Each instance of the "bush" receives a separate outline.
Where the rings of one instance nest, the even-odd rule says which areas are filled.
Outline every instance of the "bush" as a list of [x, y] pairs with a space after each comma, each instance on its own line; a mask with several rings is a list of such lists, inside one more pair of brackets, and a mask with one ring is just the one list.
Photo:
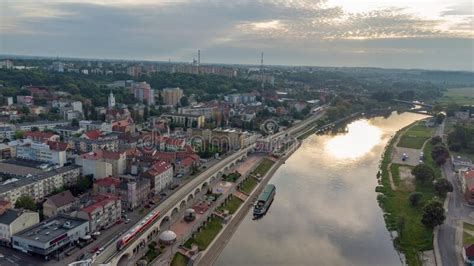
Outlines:
[[421, 200], [423, 196], [424, 195], [420, 192], [414, 192], [409, 195], [409, 200], [412, 206], [417, 206]]

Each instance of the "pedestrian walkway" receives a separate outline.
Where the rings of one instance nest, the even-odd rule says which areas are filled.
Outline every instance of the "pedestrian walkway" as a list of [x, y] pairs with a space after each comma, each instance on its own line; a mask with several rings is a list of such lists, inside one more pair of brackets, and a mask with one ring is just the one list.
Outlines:
[[249, 196], [239, 191], [236, 191], [232, 194], [235, 196], [245, 202], [247, 199], [248, 197]]

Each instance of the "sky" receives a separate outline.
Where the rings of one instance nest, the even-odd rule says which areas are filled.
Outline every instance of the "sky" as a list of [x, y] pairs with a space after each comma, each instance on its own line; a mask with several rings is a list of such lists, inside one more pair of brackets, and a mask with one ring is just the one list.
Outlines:
[[0, 54], [31, 55], [109, 59], [123, 59], [191, 62], [201, 49], [201, 63], [260, 64], [260, 53], [264, 51], [264, 63], [271, 65], [346, 66], [399, 68], [414, 68], [474, 71], [474, 9], [472, 0], [249, 0], [83, 0], [0, 0]]

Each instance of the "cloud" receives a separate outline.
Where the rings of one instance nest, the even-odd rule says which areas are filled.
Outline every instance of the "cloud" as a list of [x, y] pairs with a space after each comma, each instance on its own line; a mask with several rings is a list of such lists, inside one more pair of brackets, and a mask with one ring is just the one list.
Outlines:
[[[452, 42], [472, 42], [473, 32], [468, 23], [473, 22], [467, 18], [452, 20], [448, 26], [444, 18], [422, 18], [401, 8], [387, 8], [355, 13], [345, 12], [343, 6], [331, 6], [324, 0], [302, 0], [298, 1], [286, 0], [271, 1], [267, 0], [217, 1], [207, 0], [150, 1], [146, 0], [130, 1], [89, 0], [81, 2], [71, 0], [55, 1], [9, 1], [0, 3], [0, 50], [4, 53], [13, 53], [111, 58], [177, 60], [190, 61], [198, 48], [202, 50], [204, 58], [218, 62], [254, 63], [253, 57], [264, 49], [267, 55], [280, 50], [275, 63], [296, 63], [294, 59], [305, 53], [319, 54], [323, 53], [350, 54], [346, 64], [352, 64], [352, 54], [362, 55], [368, 50], [360, 45], [370, 42], [384, 45], [374, 48], [385, 56], [419, 53], [419, 46], [415, 51], [408, 47], [398, 47], [376, 40], [392, 40], [398, 43], [399, 39], [416, 40], [431, 40], [428, 47], [421, 47], [422, 53], [431, 53], [438, 39], [446, 38]], [[334, 50], [336, 46], [344, 46], [345, 52]], [[311, 57], [306, 56], [301, 63], [307, 63]]]

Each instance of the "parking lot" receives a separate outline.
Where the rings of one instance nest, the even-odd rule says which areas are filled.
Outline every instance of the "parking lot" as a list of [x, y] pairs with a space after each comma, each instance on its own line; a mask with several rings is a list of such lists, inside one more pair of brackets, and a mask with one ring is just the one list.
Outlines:
[[[396, 164], [398, 164], [414, 166], [418, 165], [420, 162], [420, 154], [422, 150], [420, 149], [415, 149], [398, 147], [394, 147], [394, 150], [392, 154], [392, 162]], [[405, 160], [402, 159], [404, 154], [408, 155], [407, 156]]]

